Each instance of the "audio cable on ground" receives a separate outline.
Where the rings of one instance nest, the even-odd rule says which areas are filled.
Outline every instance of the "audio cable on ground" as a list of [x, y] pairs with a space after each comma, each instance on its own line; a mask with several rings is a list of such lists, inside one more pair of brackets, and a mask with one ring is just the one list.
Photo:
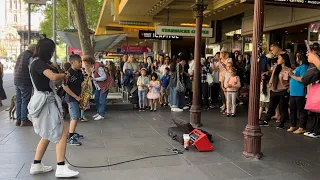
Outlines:
[[112, 164], [107, 165], [93, 166], [83, 166], [73, 165], [73, 164], [69, 162], [69, 161], [65, 156], [65, 159], [70, 166], [77, 168], [87, 168], [85, 169], [94, 168], [98, 168], [109, 167], [118, 165], [127, 163], [141, 160], [153, 158], [160, 157], [164, 157], [173, 156], [181, 154], [184, 154], [182, 153], [186, 150], [181, 150], [183, 151], [176, 149], [167, 149], [167, 151], [170, 150], [174, 153], [170, 154], [156, 155], [141, 157], [143, 158], [138, 158], [130, 160], [120, 162]]

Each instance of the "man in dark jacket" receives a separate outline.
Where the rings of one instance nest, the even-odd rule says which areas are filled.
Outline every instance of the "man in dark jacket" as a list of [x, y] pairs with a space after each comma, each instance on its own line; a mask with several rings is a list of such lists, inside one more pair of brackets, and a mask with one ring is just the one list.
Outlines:
[[32, 44], [28, 46], [28, 50], [27, 50], [23, 52], [18, 56], [14, 71], [14, 81], [16, 92], [16, 111], [17, 117], [16, 126], [32, 126], [32, 122], [28, 120], [28, 112], [27, 107], [31, 97], [32, 91], [32, 83], [30, 78], [29, 69], [29, 64], [34, 53], [36, 48], [36, 45]]

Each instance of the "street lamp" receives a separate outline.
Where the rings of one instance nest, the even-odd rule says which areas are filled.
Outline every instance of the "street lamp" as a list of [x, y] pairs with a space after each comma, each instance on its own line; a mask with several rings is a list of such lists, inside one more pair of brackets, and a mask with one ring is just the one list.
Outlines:
[[192, 7], [193, 12], [194, 11], [196, 19], [196, 27], [195, 46], [194, 58], [195, 58], [194, 76], [193, 81], [194, 79], [194, 85], [193, 90], [194, 88], [192, 104], [190, 111], [190, 124], [195, 127], [199, 127], [202, 126], [201, 121], [201, 117], [200, 96], [200, 69], [201, 49], [202, 32], [203, 16], [203, 12], [207, 9], [207, 5], [205, 4], [204, 4], [203, 0], [196, 0], [196, 5], [195, 3]]

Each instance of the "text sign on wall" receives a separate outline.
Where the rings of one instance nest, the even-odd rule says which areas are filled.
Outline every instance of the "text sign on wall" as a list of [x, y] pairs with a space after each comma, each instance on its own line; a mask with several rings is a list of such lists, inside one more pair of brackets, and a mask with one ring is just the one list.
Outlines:
[[[156, 29], [156, 34], [161, 35], [181, 36], [185, 36], [194, 37], [196, 34], [196, 28], [192, 27], [173, 26], [172, 26], [157, 26]], [[205, 37], [212, 37], [213, 35], [213, 29], [211, 28], [202, 28], [202, 36]]]
[[151, 39], [166, 40], [182, 40], [182, 37], [180, 36], [163, 35], [157, 35], [155, 31], [151, 31], [139, 30], [139, 39]]

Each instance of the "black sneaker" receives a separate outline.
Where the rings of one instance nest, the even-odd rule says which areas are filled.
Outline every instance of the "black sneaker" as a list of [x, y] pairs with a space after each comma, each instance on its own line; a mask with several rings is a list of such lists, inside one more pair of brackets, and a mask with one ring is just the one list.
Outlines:
[[165, 104], [161, 104], [161, 107], [165, 106], [163, 105]]
[[139, 108], [140, 113], [142, 110], [142, 108]]
[[75, 135], [70, 138], [68, 138], [67, 142], [69, 145], [76, 146], [80, 146], [83, 144], [78, 140], [80, 139], [77, 139]]
[[235, 114], [230, 115], [233, 117], [236, 117]]
[[230, 114], [226, 114], [226, 117], [230, 117]]
[[77, 139], [83, 139], [84, 137], [84, 136], [77, 133], [75, 133], [74, 136], [76, 136]]
[[280, 129], [284, 129], [284, 125], [282, 124], [280, 124], [275, 128]]
[[267, 126], [265, 127], [269, 126], [268, 122], [266, 121], [260, 121], [259, 124], [261, 126]]

